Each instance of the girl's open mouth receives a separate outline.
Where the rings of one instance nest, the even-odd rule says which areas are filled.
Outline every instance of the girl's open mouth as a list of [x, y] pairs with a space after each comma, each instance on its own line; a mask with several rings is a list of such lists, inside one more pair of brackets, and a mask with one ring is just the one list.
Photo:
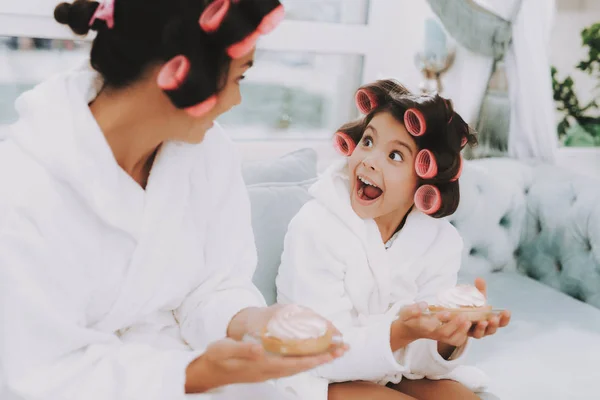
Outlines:
[[356, 186], [357, 188], [357, 196], [360, 201], [365, 204], [369, 204], [379, 198], [383, 194], [383, 190], [377, 186], [369, 180], [361, 176], [357, 176]]

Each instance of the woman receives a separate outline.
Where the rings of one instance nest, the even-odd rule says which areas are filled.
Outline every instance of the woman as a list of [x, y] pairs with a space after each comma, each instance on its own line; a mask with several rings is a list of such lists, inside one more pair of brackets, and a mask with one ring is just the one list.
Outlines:
[[264, 300], [251, 281], [256, 259], [250, 220], [249, 204], [233, 147], [218, 128], [209, 130], [217, 117], [240, 102], [239, 83], [253, 63], [254, 46], [258, 36], [271, 30], [282, 17], [282, 6], [275, 0], [216, 1], [207, 6], [200, 0], [119, 0], [102, 3], [81, 0], [60, 4], [55, 11], [55, 19], [83, 36], [90, 28], [98, 32], [91, 49], [91, 65], [51, 79], [20, 98], [16, 104], [20, 118], [0, 147], [0, 306], [3, 330], [0, 339], [0, 399], [180, 399], [187, 393], [203, 393], [233, 383], [260, 382], [308, 370], [341, 355], [341, 351], [314, 357], [288, 359], [267, 357], [260, 346], [240, 342], [246, 333], [262, 328], [278, 308], [266, 308]]
[[[306, 204], [290, 223], [277, 280], [278, 302], [283, 303], [298, 303], [312, 308], [333, 321], [342, 332], [350, 348], [347, 355], [306, 375], [280, 381], [305, 398], [318, 399], [434, 399], [457, 400], [478, 399], [474, 392], [484, 388], [486, 381], [484, 374], [473, 367], [463, 365], [469, 335], [478, 338], [494, 334], [498, 328], [509, 323], [510, 315], [507, 311], [475, 324], [459, 313], [428, 315], [423, 312], [429, 305], [450, 303], [478, 307], [485, 306], [485, 281], [478, 280], [475, 287], [456, 287], [463, 246], [461, 237], [453, 226], [442, 218], [454, 213], [459, 203], [459, 180], [462, 168], [461, 149], [477, 140], [449, 101], [438, 96], [413, 96], [396, 81], [384, 80], [363, 86], [357, 93], [357, 106], [366, 116], [342, 127], [336, 136], [338, 147], [348, 158], [331, 167], [310, 190], [314, 199]], [[437, 296], [448, 291], [450, 295], [440, 303]]]

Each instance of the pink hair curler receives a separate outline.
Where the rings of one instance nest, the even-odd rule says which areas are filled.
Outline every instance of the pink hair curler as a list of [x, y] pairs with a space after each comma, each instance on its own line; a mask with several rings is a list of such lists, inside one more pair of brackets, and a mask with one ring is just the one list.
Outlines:
[[414, 202], [416, 207], [422, 212], [428, 215], [435, 214], [440, 208], [442, 204], [441, 194], [439, 190], [436, 186], [427, 184], [419, 187], [415, 193], [414, 198]]
[[157, 83], [160, 88], [164, 90], [174, 90], [178, 88], [182, 85], [188, 74], [190, 69], [190, 63], [186, 56], [178, 55], [166, 63], [161, 70], [157, 78]]
[[450, 180], [450, 182], [454, 182], [458, 180], [462, 174], [463, 166], [463, 160], [462, 156], [460, 156], [459, 161], [459, 169], [456, 175], [453, 179]]
[[265, 16], [260, 24], [257, 29], [261, 34], [265, 35], [271, 32], [284, 20], [285, 16], [285, 10], [282, 4], [278, 6], [278, 7]]
[[198, 118], [203, 116], [215, 107], [217, 103], [217, 95], [213, 95], [199, 104], [186, 108], [185, 110], [190, 116]]
[[216, 31], [218, 29], [230, 8], [230, 0], [215, 0], [204, 10], [200, 17], [199, 23], [201, 28], [208, 33]]
[[467, 136], [463, 136], [461, 140], [461, 148], [464, 148], [468, 142], [468, 140]]
[[337, 151], [342, 155], [347, 157], [351, 155], [355, 149], [356, 145], [354, 141], [350, 138], [350, 136], [343, 132], [337, 132], [334, 136], [334, 146]]
[[[157, 83], [160, 88], [165, 91], [170, 91], [178, 89], [183, 83], [187, 77], [190, 69], [190, 63], [186, 56], [178, 55], [166, 63], [161, 70], [157, 78]], [[214, 108], [217, 103], [217, 96], [213, 95], [199, 104], [186, 108], [185, 111], [190, 115], [194, 117], [201, 117]]]
[[355, 95], [355, 101], [357, 109], [363, 114], [367, 114], [377, 107], [377, 101], [376, 97], [370, 90], [366, 89], [359, 89]]
[[424, 117], [422, 113], [418, 109], [412, 108], [406, 111], [404, 115], [404, 120], [405, 126], [408, 132], [413, 136], [418, 137], [423, 135], [426, 131], [426, 122]]
[[241, 41], [235, 44], [230, 46], [227, 50], [227, 54], [233, 59], [237, 59], [242, 57], [249, 53], [255, 46], [261, 34], [257, 31], [254, 32]]
[[100, 2], [100, 3], [92, 17], [89, 24], [90, 28], [96, 20], [103, 20], [106, 24], [109, 29], [112, 29], [114, 26], [114, 6], [115, 0], [105, 0]]
[[454, 115], [454, 113], [451, 109], [449, 105], [450, 104], [450, 100], [448, 99], [444, 99], [444, 103], [446, 107], [446, 110], [450, 113], [451, 113], [450, 117], [448, 121], [448, 125], [452, 122]]
[[434, 155], [429, 149], [425, 149], [420, 151], [417, 155], [415, 159], [415, 170], [418, 176], [423, 179], [431, 179], [435, 177], [438, 172], [438, 168], [436, 160]]

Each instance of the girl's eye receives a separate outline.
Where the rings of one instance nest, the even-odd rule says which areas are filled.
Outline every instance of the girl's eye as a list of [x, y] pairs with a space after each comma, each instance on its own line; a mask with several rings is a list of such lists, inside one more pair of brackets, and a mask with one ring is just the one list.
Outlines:
[[389, 158], [394, 161], [399, 161], [397, 162], [403, 161], [403, 158], [400, 152], [395, 151], [391, 153], [390, 152]]
[[364, 147], [372, 147], [373, 143], [373, 141], [371, 137], [369, 136], [365, 136], [362, 141], [363, 148]]

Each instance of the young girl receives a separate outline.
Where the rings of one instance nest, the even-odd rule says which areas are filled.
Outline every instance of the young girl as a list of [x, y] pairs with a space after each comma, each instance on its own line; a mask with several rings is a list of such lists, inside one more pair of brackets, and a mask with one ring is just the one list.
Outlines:
[[[357, 106], [366, 117], [343, 126], [336, 135], [335, 144], [347, 159], [331, 167], [311, 189], [314, 199], [305, 205], [290, 224], [277, 280], [279, 303], [299, 303], [310, 307], [327, 317], [341, 330], [350, 349], [346, 356], [291, 383], [293, 389], [303, 398], [319, 399], [328, 397], [332, 399], [477, 399], [473, 391], [482, 389], [486, 377], [476, 368], [461, 366], [469, 336], [480, 338], [509, 323], [509, 312], [473, 326], [463, 315], [428, 315], [423, 312], [427, 303], [433, 303], [438, 293], [456, 285], [463, 244], [460, 236], [450, 223], [441, 218], [452, 214], [459, 204], [459, 179], [462, 167], [460, 152], [463, 146], [477, 142], [468, 126], [453, 109], [451, 102], [439, 96], [413, 96], [397, 82], [386, 80], [361, 87], [356, 94]], [[485, 282], [478, 280], [476, 286], [485, 293]]]

